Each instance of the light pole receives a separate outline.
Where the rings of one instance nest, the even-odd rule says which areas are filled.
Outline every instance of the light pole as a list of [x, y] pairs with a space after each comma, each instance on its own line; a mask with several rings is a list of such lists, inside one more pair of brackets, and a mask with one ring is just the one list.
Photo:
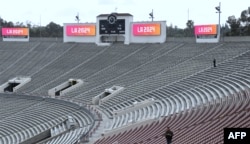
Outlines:
[[2, 37], [2, 21], [3, 21], [0, 15], [0, 37]]
[[42, 35], [41, 34], [41, 14], [40, 17], [40, 29], [39, 27], [40, 33], [40, 39]]
[[74, 17], [77, 19], [75, 19], [77, 22], [78, 24], [80, 20], [79, 15], [79, 13], [76, 13], [78, 14]]
[[149, 13], [149, 16], [151, 17], [148, 17], [152, 19], [153, 22], [154, 17], [153, 12], [153, 8], [151, 13]]
[[218, 32], [219, 36], [219, 40], [220, 40], [220, 36], [221, 32], [220, 33], [221, 30], [220, 21], [221, 7], [221, 2], [219, 2], [219, 6], [218, 6], [214, 8], [218, 11], [215, 13], [219, 13], [219, 23], [218, 21], [219, 25], [218, 23], [219, 27], [219, 34]]

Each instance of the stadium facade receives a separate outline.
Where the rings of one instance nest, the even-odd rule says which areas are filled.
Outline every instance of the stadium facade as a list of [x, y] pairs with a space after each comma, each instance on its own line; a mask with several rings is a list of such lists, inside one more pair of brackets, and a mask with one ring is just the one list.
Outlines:
[[65, 23], [64, 26], [64, 42], [80, 42], [87, 43], [85, 42], [94, 43], [98, 45], [103, 45], [108, 44], [114, 42], [123, 42], [124, 44], [137, 43], [164, 43], [166, 40], [166, 21], [157, 21], [133, 22], [133, 16], [128, 13], [112, 13], [110, 14], [101, 14], [97, 16], [96, 23], [77, 23], [79, 24]]

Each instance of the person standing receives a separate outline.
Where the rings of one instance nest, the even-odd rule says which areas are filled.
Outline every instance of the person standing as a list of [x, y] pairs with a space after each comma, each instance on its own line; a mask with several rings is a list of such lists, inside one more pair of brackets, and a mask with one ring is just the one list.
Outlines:
[[167, 143], [167, 144], [171, 144], [172, 142], [173, 133], [168, 126], [167, 129], [164, 135], [166, 139]]
[[214, 67], [216, 67], [216, 59], [214, 59], [213, 62]]

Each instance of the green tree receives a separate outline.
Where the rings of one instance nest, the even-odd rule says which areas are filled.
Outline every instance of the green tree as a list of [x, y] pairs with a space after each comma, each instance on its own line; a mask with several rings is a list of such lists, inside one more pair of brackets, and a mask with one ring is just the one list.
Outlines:
[[48, 34], [49, 37], [63, 37], [63, 27], [53, 22], [50, 22], [45, 28], [45, 30]]
[[241, 13], [240, 18], [239, 18], [241, 23], [240, 28], [241, 35], [248, 35], [249, 37], [250, 33], [250, 15], [248, 14], [248, 10], [243, 10]]
[[241, 13], [239, 18], [237, 19], [236, 20], [235, 16], [229, 16], [227, 21], [228, 25], [229, 23], [230, 31], [225, 34], [228, 36], [237, 36], [241, 35], [242, 36], [246, 36], [246, 35], [250, 36], [250, 15], [248, 11], [249, 10], [243, 10]]
[[223, 37], [224, 36], [226, 36], [230, 33], [230, 29], [227, 23], [224, 25], [223, 25], [221, 29]]
[[248, 11], [246, 10], [244, 10], [241, 12], [240, 21], [244, 23], [248, 21]]
[[3, 19], [0, 16], [0, 33], [1, 31], [1, 27], [28, 27], [30, 30], [30, 36], [33, 37], [63, 37], [63, 27], [58, 24], [51, 22], [47, 25], [45, 27], [43, 26], [32, 25], [32, 22], [27, 20], [25, 25], [23, 22], [17, 22], [13, 23], [12, 21], [7, 21]]
[[0, 27], [3, 25], [4, 21], [0, 16]]
[[192, 20], [188, 20], [186, 24], [186, 28], [184, 29], [186, 36], [194, 36], [194, 21]]
[[231, 31], [228, 33], [226, 34], [229, 36], [236, 36], [240, 35], [240, 20], [235, 18], [235, 16], [229, 16], [227, 22], [229, 24]]
[[7, 22], [6, 28], [7, 27], [14, 27], [14, 23], [11, 21]]
[[167, 36], [172, 37], [173, 37], [173, 33], [174, 31], [172, 23], [171, 22], [170, 26], [167, 27]]

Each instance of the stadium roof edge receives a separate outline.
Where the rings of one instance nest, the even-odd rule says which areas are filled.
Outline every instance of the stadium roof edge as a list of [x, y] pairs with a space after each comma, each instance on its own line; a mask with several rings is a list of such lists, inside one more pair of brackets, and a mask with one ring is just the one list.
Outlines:
[[144, 21], [134, 21], [130, 23], [148, 23], [161, 22], [168, 22], [165, 20], [159, 20], [155, 21], [148, 20]]
[[[117, 16], [134, 16], [129, 13], [116, 13]], [[106, 17], [110, 15], [111, 14], [101, 14], [96, 17]]]
[[93, 24], [96, 24], [96, 22], [86, 22], [76, 23], [70, 22], [72, 23], [63, 23], [64, 25], [69, 24], [79, 25], [84, 24], [91, 24], [89, 25]]

